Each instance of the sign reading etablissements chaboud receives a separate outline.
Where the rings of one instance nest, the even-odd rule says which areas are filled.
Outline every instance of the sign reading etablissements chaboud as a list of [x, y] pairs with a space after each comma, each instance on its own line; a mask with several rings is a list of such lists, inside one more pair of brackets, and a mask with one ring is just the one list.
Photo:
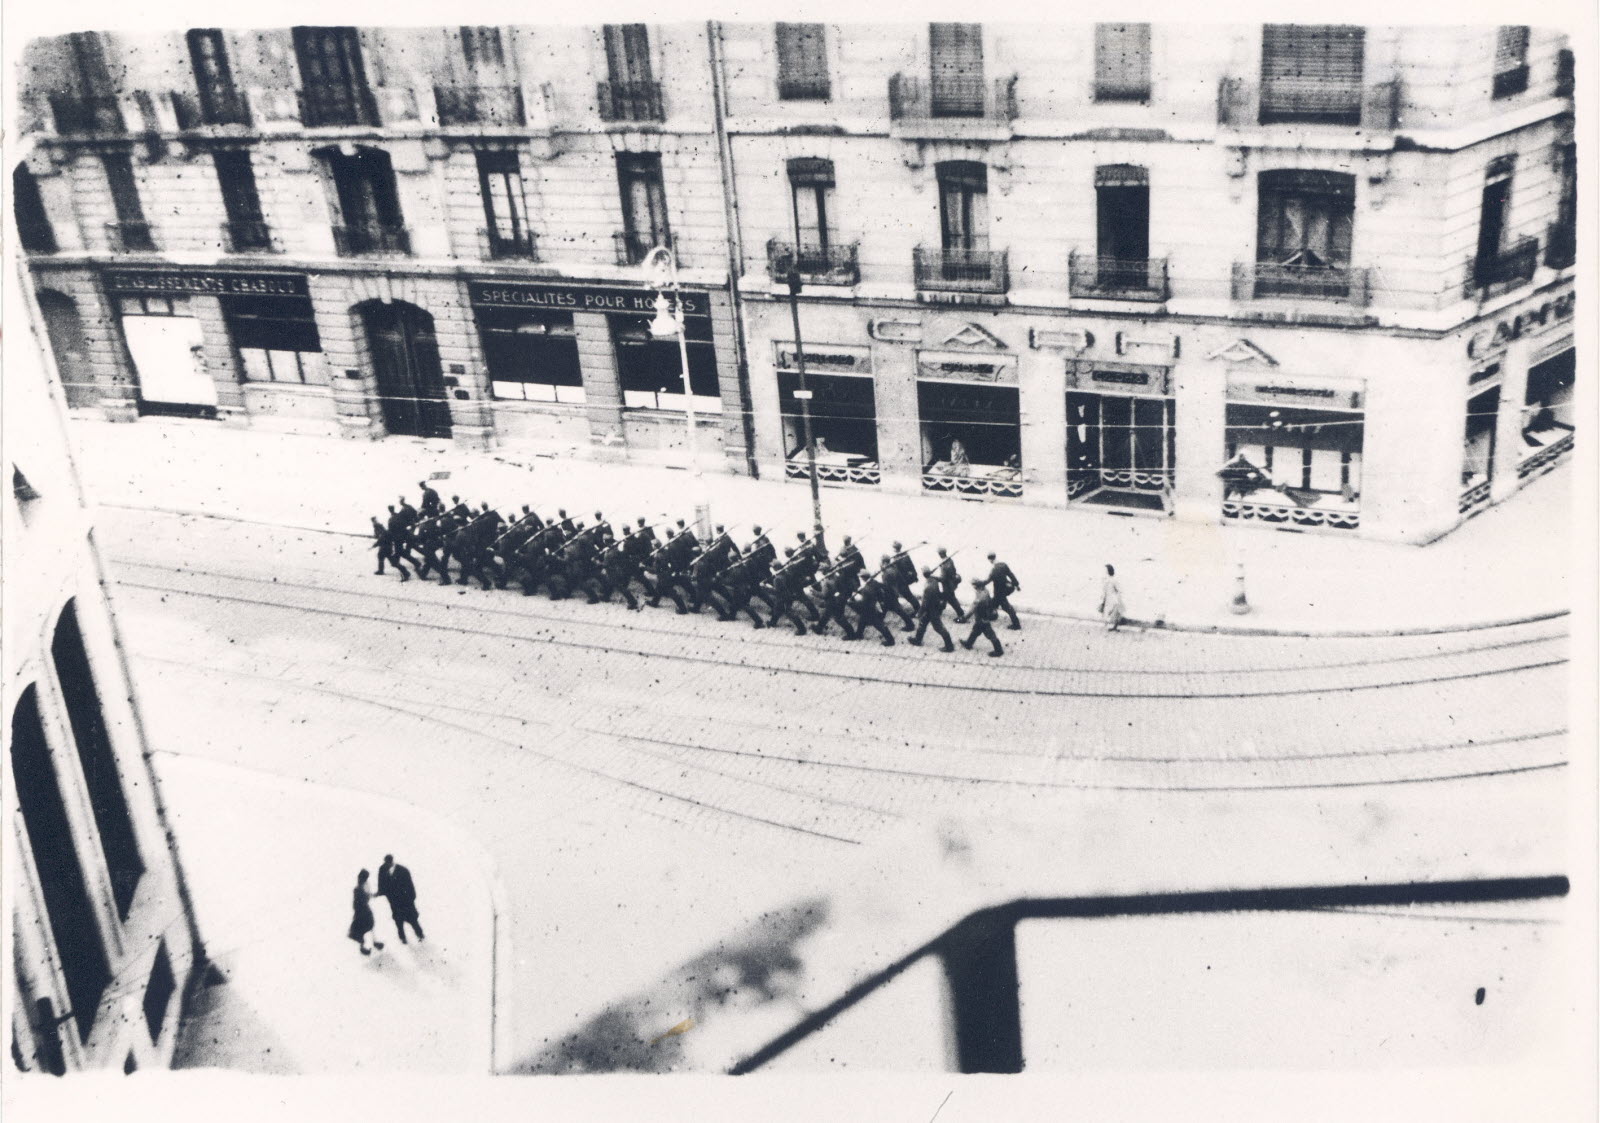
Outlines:
[[[480, 307], [522, 308], [534, 310], [608, 313], [653, 316], [656, 290], [649, 288], [601, 288], [592, 286], [529, 284], [494, 281], [469, 281], [468, 285], [471, 304]], [[709, 316], [709, 300], [704, 292], [683, 291], [684, 314], [692, 316]]]
[[307, 296], [308, 292], [306, 275], [300, 274], [274, 274], [240, 273], [206, 270], [157, 271], [151, 270], [108, 270], [103, 275], [104, 285], [108, 292], [129, 293], [156, 293], [170, 295]]

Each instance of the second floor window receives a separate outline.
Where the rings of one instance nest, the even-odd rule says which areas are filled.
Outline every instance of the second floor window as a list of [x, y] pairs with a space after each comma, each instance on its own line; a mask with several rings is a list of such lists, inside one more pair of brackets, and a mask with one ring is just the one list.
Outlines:
[[1149, 252], [1149, 199], [1148, 176], [1145, 168], [1126, 165], [1106, 165], [1096, 168], [1097, 255], [1101, 262], [1101, 275], [1109, 268], [1115, 271], [1119, 265], [1127, 267], [1128, 279], [1143, 284]]
[[331, 180], [332, 203], [336, 213], [335, 239], [342, 254], [409, 253], [409, 235], [405, 229], [392, 164], [387, 153], [373, 148], [359, 147], [348, 155], [333, 149], [320, 152]]
[[969, 161], [950, 161], [937, 166], [941, 223], [941, 248], [948, 253], [974, 253], [988, 250], [987, 170], [983, 164]]
[[934, 117], [982, 117], [984, 109], [983, 85], [984, 75], [981, 25], [974, 23], [931, 23], [929, 32], [930, 56], [931, 112]]
[[308, 126], [373, 125], [378, 124], [376, 110], [365, 73], [358, 31], [353, 27], [294, 27], [292, 35], [303, 86], [303, 123]]
[[1343, 173], [1293, 169], [1262, 172], [1258, 184], [1257, 292], [1264, 294], [1275, 287], [1293, 295], [1299, 282], [1320, 283], [1326, 274], [1347, 271], [1351, 260], [1354, 211], [1354, 177]]
[[155, 249], [150, 227], [145, 217], [130, 159], [127, 155], [106, 153], [101, 158], [116, 218], [114, 234], [120, 241], [118, 248], [130, 251]]
[[670, 235], [660, 157], [656, 153], [633, 154], [622, 153], [617, 156], [620, 193], [624, 224], [625, 258], [631, 263], [641, 262], [651, 248], [669, 243]]
[[236, 89], [227, 55], [223, 32], [219, 29], [191, 29], [186, 36], [198, 94], [201, 120], [206, 124], [249, 124], [244, 104]]
[[1487, 173], [1481, 196], [1479, 235], [1475, 258], [1474, 272], [1480, 284], [1491, 283], [1497, 275], [1505, 246], [1513, 181], [1514, 158], [1502, 158], [1492, 163]]
[[659, 85], [654, 78], [648, 32], [645, 24], [607, 24], [603, 30], [609, 80], [600, 86], [600, 110], [603, 118], [612, 121], [654, 121], [663, 119]]
[[776, 28], [776, 43], [778, 63], [778, 95], [781, 100], [827, 100], [831, 94], [824, 25], [811, 23], [777, 23]]
[[24, 164], [19, 163], [13, 170], [13, 208], [19, 239], [25, 250], [36, 253], [53, 253], [58, 248], [36, 179]]
[[463, 56], [469, 69], [497, 71], [504, 67], [504, 54], [500, 28], [493, 26], [464, 26], [459, 29]]
[[486, 217], [490, 253], [491, 257], [527, 257], [533, 254], [533, 241], [528, 219], [523, 182], [518, 154], [514, 151], [486, 151], [477, 153], [477, 161]]
[[1364, 28], [1329, 25], [1267, 25], [1263, 28], [1260, 103], [1260, 123], [1309, 123], [1353, 125], [1360, 124], [1364, 57]]
[[1497, 99], [1511, 96], [1525, 91], [1528, 85], [1529, 70], [1527, 64], [1529, 30], [1528, 26], [1503, 26], [1498, 29], [1495, 55], [1492, 97]]
[[1151, 66], [1150, 57], [1150, 24], [1101, 23], [1095, 26], [1095, 67], [1094, 96], [1096, 101], [1147, 101], [1150, 95]]
[[834, 171], [832, 160], [809, 158], [796, 158], [788, 161], [787, 170], [791, 189], [792, 213], [796, 246], [803, 252], [824, 252], [837, 241], [833, 205]]
[[237, 250], [270, 248], [270, 238], [264, 218], [249, 152], [243, 149], [216, 150], [212, 153], [227, 219], [227, 225], [232, 247]]

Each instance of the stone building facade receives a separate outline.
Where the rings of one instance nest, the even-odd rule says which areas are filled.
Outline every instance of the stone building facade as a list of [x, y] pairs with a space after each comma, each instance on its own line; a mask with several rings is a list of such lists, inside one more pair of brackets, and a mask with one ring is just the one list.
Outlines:
[[122, 418], [173, 407], [245, 423], [315, 424], [353, 436], [442, 435], [479, 447], [553, 442], [604, 457], [674, 456], [686, 429], [675, 344], [645, 331], [656, 291], [633, 262], [654, 242], [676, 249], [699, 425], [731, 471], [803, 477], [799, 358], [827, 484], [1428, 542], [1543, 473], [1573, 446], [1575, 185], [1571, 50], [1550, 28], [1087, 24], [717, 24], [513, 28], [195, 30], [163, 36], [70, 36], [34, 45], [22, 99], [40, 143], [15, 192], [41, 234], [29, 260], [76, 398]]

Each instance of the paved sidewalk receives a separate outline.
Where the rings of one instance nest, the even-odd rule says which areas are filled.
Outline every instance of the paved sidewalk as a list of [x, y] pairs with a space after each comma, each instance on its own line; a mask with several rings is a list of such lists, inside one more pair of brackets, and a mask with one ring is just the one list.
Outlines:
[[[1227, 527], [842, 488], [825, 488], [822, 502], [833, 547], [842, 534], [854, 534], [871, 558], [888, 550], [891, 539], [915, 546], [919, 565], [933, 560], [932, 545], [949, 546], [966, 575], [979, 573], [991, 548], [1013, 565], [1024, 587], [1015, 600], [1023, 610], [1092, 619], [1105, 563], [1115, 564], [1130, 617], [1177, 627], [1298, 633], [1381, 632], [1456, 628], [1562, 612], [1569, 606], [1570, 463], [1430, 546], [1419, 547], [1243, 527]], [[683, 470], [635, 465], [601, 465], [570, 456], [464, 452], [448, 442], [397, 438], [368, 443], [164, 419], [118, 425], [79, 416], [73, 424], [87, 489], [101, 503], [216, 515], [312, 529], [364, 533], [370, 518], [403, 491], [415, 502], [416, 481], [435, 472], [451, 473], [438, 490], [509, 511], [528, 501], [541, 509], [561, 505], [586, 518], [598, 507], [615, 519], [645, 514], [662, 521], [691, 514], [690, 479]], [[750, 523], [760, 522], [780, 543], [811, 522], [807, 485], [716, 474], [706, 479], [714, 519], [748, 538]], [[1245, 564], [1250, 615], [1231, 614], [1235, 566]]]
[[[176, 1065], [283, 1074], [383, 1072], [486, 1075], [491, 1066], [495, 911], [485, 861], [471, 843], [399, 801], [189, 757], [160, 754], [155, 761], [207, 951], [228, 981], [205, 989], [183, 1029]], [[398, 942], [386, 901], [374, 899], [375, 936], [385, 947], [366, 958], [347, 936], [352, 888], [359, 868], [376, 871], [388, 851], [414, 872], [426, 941]]]

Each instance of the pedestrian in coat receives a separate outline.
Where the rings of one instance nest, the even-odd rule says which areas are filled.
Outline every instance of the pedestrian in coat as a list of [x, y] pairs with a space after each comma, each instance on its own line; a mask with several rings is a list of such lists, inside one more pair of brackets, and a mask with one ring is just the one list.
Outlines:
[[995, 553], [991, 552], [986, 556], [991, 564], [990, 574], [986, 582], [997, 609], [1006, 613], [1010, 619], [1008, 630], [1020, 630], [1021, 626], [1017, 615], [1008, 598], [1011, 593], [1020, 590], [1020, 584], [1011, 568], [1004, 561], [998, 561]]
[[920, 647], [927, 630], [930, 626], [943, 641], [943, 652], [954, 652], [953, 640], [942, 619], [945, 602], [944, 593], [931, 566], [922, 570], [924, 580], [920, 601], [916, 634], [907, 642]]
[[1005, 653], [992, 627], [992, 622], [997, 616], [993, 598], [984, 587], [984, 581], [980, 578], [974, 578], [971, 583], [975, 592], [975, 600], [972, 613], [972, 628], [967, 638], [961, 642], [964, 648], [972, 650], [977, 639], [981, 636], [988, 639], [993, 649], [987, 654], [991, 657], [1000, 657]]
[[377, 895], [385, 897], [389, 903], [393, 919], [401, 942], [408, 943], [405, 928], [408, 923], [420, 941], [426, 938], [420, 926], [416, 902], [416, 891], [412, 877], [408, 868], [395, 862], [393, 856], [386, 854], [378, 874], [377, 885]]
[[1121, 592], [1115, 577], [1114, 565], [1108, 564], [1105, 567], [1106, 574], [1102, 589], [1102, 599], [1099, 607], [1099, 611], [1107, 626], [1108, 631], [1117, 631], [1124, 619], [1124, 606]]
[[383, 943], [373, 939], [374, 917], [370, 902], [372, 893], [368, 886], [369, 870], [361, 869], [352, 896], [353, 917], [347, 934], [349, 938], [359, 943], [362, 955], [371, 955], [374, 949], [382, 950]]

